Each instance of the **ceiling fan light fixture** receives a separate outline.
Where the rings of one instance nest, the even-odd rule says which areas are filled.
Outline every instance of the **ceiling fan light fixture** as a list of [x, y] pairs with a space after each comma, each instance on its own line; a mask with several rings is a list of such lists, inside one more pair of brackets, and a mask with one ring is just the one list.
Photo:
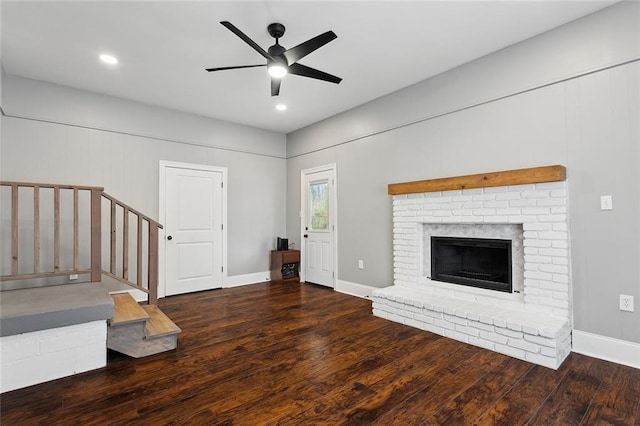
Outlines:
[[285, 66], [278, 62], [274, 62], [274, 63], [268, 65], [268, 72], [271, 77], [277, 78], [281, 78], [285, 76], [288, 72], [286, 67]]

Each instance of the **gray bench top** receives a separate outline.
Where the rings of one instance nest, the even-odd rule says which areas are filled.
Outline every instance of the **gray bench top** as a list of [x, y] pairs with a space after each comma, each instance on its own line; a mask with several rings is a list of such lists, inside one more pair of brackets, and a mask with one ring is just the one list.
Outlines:
[[79, 283], [6, 291], [0, 292], [0, 336], [6, 336], [84, 323], [93, 321], [110, 319], [113, 314], [113, 301], [105, 287], [100, 283]]

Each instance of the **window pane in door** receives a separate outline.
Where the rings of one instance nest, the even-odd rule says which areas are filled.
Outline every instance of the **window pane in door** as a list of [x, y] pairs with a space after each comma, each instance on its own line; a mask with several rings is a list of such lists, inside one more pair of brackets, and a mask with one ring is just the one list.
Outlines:
[[310, 223], [310, 230], [319, 231], [327, 231], [329, 222], [328, 211], [328, 180], [310, 183], [311, 206]]

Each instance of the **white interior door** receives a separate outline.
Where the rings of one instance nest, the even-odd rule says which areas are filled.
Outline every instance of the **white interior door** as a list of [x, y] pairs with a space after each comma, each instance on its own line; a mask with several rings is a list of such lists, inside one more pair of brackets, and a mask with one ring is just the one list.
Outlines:
[[223, 233], [222, 229], [223, 209], [222, 187], [223, 173], [218, 171], [202, 170], [174, 167], [165, 167], [165, 295], [173, 295], [222, 287], [223, 275]]
[[335, 239], [334, 208], [335, 200], [334, 189], [335, 185], [334, 168], [326, 170], [312, 171], [303, 171], [303, 231], [304, 281], [331, 287], [335, 287], [334, 280], [334, 243]]

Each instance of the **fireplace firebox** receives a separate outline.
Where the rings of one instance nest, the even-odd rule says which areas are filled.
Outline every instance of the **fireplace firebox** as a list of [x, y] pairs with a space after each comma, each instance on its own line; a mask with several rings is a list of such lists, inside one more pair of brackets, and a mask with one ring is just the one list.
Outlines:
[[431, 280], [512, 293], [512, 275], [511, 240], [475, 238], [441, 237], [431, 236]]

